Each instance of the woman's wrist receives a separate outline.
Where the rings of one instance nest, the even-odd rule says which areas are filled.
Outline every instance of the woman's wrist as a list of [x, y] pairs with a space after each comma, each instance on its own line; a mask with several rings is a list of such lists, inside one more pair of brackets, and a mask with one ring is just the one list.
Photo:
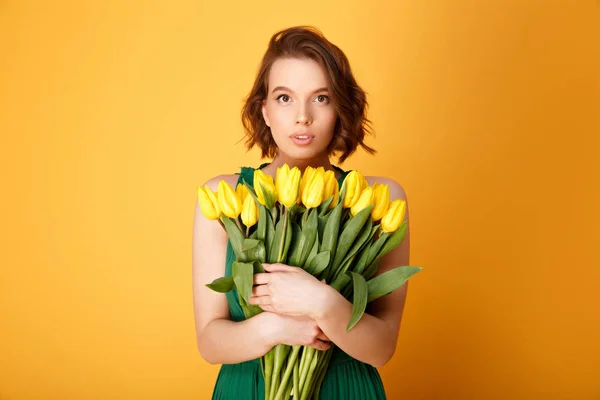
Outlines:
[[321, 282], [321, 287], [316, 297], [316, 307], [313, 308], [309, 316], [317, 322], [326, 318], [335, 306], [337, 300], [337, 296], [342, 296], [335, 289], [323, 282]]
[[275, 313], [265, 311], [255, 316], [260, 318], [261, 335], [263, 339], [264, 344], [269, 350], [273, 347], [281, 342], [281, 319], [279, 315]]

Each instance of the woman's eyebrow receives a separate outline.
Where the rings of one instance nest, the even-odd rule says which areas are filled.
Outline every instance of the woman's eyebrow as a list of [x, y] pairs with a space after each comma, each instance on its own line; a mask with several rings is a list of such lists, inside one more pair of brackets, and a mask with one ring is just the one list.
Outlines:
[[[272, 90], [272, 94], [273, 93], [279, 90], [284, 91], [288, 91], [292, 93], [294, 93], [294, 91], [287, 87], [283, 86], [277, 86]], [[327, 87], [323, 87], [313, 91], [311, 94], [314, 94], [318, 92], [327, 91], [328, 93], [328, 89]]]

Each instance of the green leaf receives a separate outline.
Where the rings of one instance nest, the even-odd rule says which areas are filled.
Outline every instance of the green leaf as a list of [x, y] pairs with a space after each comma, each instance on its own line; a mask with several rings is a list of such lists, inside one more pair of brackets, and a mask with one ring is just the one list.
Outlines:
[[367, 283], [363, 276], [354, 272], [349, 272], [352, 274], [353, 286], [353, 304], [351, 317], [345, 332], [347, 332], [350, 330], [358, 323], [365, 311], [367, 303], [368, 292], [368, 288]]
[[246, 261], [245, 255], [244, 255], [242, 247], [244, 239], [244, 235], [236, 224], [231, 218], [227, 217], [222, 217], [222, 221], [232, 246], [234, 252], [238, 261]]
[[372, 229], [372, 221], [369, 217], [360, 232], [346, 256], [342, 264], [343, 265], [345, 261], [349, 258], [354, 256], [362, 247], [368, 239], [371, 233]]
[[295, 264], [291, 264], [297, 266], [302, 267], [304, 266], [309, 255], [312, 250], [316, 240], [317, 234], [317, 226], [318, 222], [317, 217], [317, 212], [314, 210], [310, 210], [309, 213], [307, 222], [302, 229], [299, 246], [300, 252], [299, 256]]
[[217, 292], [224, 293], [228, 292], [235, 288], [233, 277], [228, 275], [227, 277], [223, 277], [215, 279], [214, 281], [210, 283], [205, 285], [212, 290]]
[[328, 266], [330, 259], [330, 251], [324, 251], [319, 253], [315, 256], [308, 260], [308, 264], [306, 269], [310, 274], [314, 276], [318, 276]]
[[379, 265], [379, 260], [375, 259], [372, 263], [368, 265], [362, 273], [363, 276], [368, 280], [377, 272]]
[[361, 249], [357, 256], [356, 262], [354, 263], [354, 267], [353, 271], [357, 273], [362, 274], [363, 270], [366, 268], [368, 259], [372, 245], [370, 242], [367, 242], [365, 246]]
[[334, 196], [335, 195], [331, 195], [320, 204], [317, 208], [319, 215], [323, 215], [327, 212], [330, 205], [333, 200]]
[[270, 254], [268, 254], [269, 263], [285, 262], [287, 253], [292, 239], [292, 226], [289, 220], [289, 212], [284, 212], [283, 216], [277, 223], [273, 240], [273, 246]]
[[335, 280], [329, 285], [339, 292], [340, 291], [345, 287], [347, 283], [351, 281], [352, 278], [347, 274], [344, 273], [337, 276]]
[[378, 259], [382, 257], [396, 247], [401, 244], [402, 240], [403, 240], [407, 230], [407, 221], [405, 220], [397, 230], [390, 235], [389, 239], [385, 243], [381, 251], [377, 256]]
[[321, 242], [321, 251], [329, 251], [331, 255], [331, 259], [334, 258], [337, 245], [340, 223], [341, 218], [343, 209], [341, 200], [334, 208], [330, 214], [324, 228], [323, 234]]
[[367, 301], [369, 302], [386, 295], [392, 292], [401, 286], [413, 275], [421, 271], [424, 268], [412, 266], [401, 266], [388, 271], [368, 281], [368, 297]]
[[266, 243], [265, 241], [266, 246], [267, 258], [270, 259], [272, 253], [273, 243], [275, 234], [275, 230], [274, 223], [271, 217], [271, 215], [265, 208], [266, 214]]
[[247, 261], [254, 261], [256, 260], [261, 262], [265, 262], [266, 260], [266, 250], [263, 242], [258, 240], [257, 239], [257, 243], [244, 253], [246, 256]]
[[292, 237], [288, 254], [288, 259], [289, 265], [296, 265], [293, 260], [297, 260], [299, 256], [299, 246], [301, 231], [300, 226], [296, 222], [292, 222]]
[[291, 220], [289, 220], [289, 216], [286, 218], [288, 219], [288, 223], [286, 225], [286, 234], [283, 253], [282, 257], [280, 262], [285, 262], [291, 244], [293, 232], [293, 228], [291, 222]]
[[258, 245], [259, 241], [260, 240], [246, 238], [246, 239], [243, 240], [242, 251], [246, 252], [251, 249]]
[[314, 257], [316, 257], [319, 251], [319, 237], [317, 234], [317, 237], [314, 243], [311, 251], [309, 255], [308, 256], [307, 260], [304, 264], [303, 267], [308, 273], [308, 266]]
[[253, 268], [253, 273], [255, 274], [260, 273], [264, 273], [267, 271], [265, 271], [261, 261], [254, 261], [252, 262]]
[[238, 294], [243, 298], [246, 303], [249, 303], [249, 299], [252, 294], [253, 281], [253, 277], [254, 267], [252, 263], [239, 262], [235, 261], [232, 265], [232, 274]]
[[363, 226], [367, 220], [367, 218], [371, 219], [370, 213], [374, 206], [373, 203], [363, 209], [350, 219], [346, 227], [342, 232], [338, 241], [338, 245], [333, 264], [334, 270], [339, 266], [350, 249], [351, 246], [359, 234]]
[[257, 201], [257, 203], [259, 206], [259, 215], [257, 231], [257, 238], [260, 240], [265, 241], [266, 236], [267, 222], [267, 215], [268, 213], [265, 207]]
[[290, 215], [291, 219], [294, 219], [300, 215], [301, 216], [306, 210], [306, 208], [299, 204], [294, 204], [290, 209]]
[[376, 240], [371, 247], [368, 258], [367, 259], [366, 264], [369, 265], [377, 258], [381, 250], [385, 243], [388, 239], [390, 235], [388, 232], [383, 232]]

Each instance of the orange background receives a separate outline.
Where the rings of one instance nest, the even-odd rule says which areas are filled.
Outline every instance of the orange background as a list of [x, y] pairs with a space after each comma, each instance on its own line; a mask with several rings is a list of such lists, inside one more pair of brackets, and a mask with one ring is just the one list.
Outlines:
[[219, 368], [205, 363], [197, 351], [193, 318], [191, 270], [191, 236], [196, 186], [217, 174], [237, 172], [242, 165], [260, 165], [257, 150], [245, 154], [239, 113], [271, 34], [279, 29], [300, 24], [313, 24], [347, 53], [358, 81], [369, 94], [376, 136], [367, 142], [380, 151], [375, 158], [361, 151], [341, 166], [371, 175], [388, 175], [402, 183], [408, 195], [411, 218], [411, 264], [425, 268], [411, 282], [396, 355], [381, 371], [389, 399], [600, 399], [600, 209], [600, 94], [600, 3], [596, 1], [394, 1], [373, 3], [338, 1], [275, 2], [17, 1], [0, 1], [0, 108], [2, 209], [0, 304], [0, 399], [208, 399]]

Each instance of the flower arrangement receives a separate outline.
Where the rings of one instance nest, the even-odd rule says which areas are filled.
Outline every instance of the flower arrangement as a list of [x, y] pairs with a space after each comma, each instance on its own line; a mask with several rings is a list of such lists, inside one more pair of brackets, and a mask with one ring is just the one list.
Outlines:
[[[380, 259], [401, 243], [407, 230], [406, 201], [399, 199], [390, 201], [390, 191], [388, 185], [376, 183], [371, 187], [358, 171], [353, 170], [345, 178], [340, 189], [333, 171], [324, 171], [323, 167], [315, 168], [307, 167], [303, 174], [297, 167], [291, 168], [287, 164], [277, 169], [275, 180], [260, 169], [254, 171], [254, 184], [250, 185], [245, 181], [233, 189], [226, 181], [220, 181], [216, 194], [207, 186], [197, 188], [201, 212], [209, 219], [219, 221], [227, 233], [236, 257], [231, 276], [219, 278], [205, 286], [222, 294], [236, 288], [241, 307], [247, 319], [264, 311], [260, 307], [249, 302], [252, 292], [254, 274], [265, 273], [262, 263], [282, 263], [303, 269], [320, 280], [324, 281], [353, 303], [352, 312], [346, 331], [350, 330], [360, 321], [368, 303], [397, 289], [422, 268], [413, 266], [400, 266], [375, 277]], [[265, 400], [318, 398], [320, 386], [325, 376], [333, 348], [321, 351], [309, 346], [293, 346], [278, 344], [260, 359], [265, 385]]]

